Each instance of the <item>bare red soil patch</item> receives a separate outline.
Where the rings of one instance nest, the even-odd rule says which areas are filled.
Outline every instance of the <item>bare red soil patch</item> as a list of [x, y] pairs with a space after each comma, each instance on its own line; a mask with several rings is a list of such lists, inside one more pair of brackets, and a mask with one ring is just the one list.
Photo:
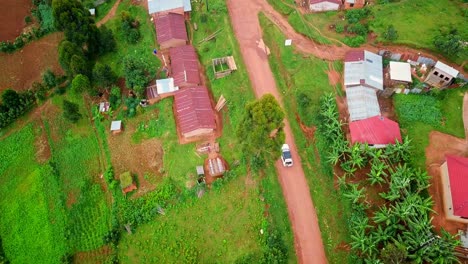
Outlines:
[[26, 26], [25, 19], [26, 16], [30, 15], [30, 11], [32, 6], [32, 0], [2, 0], [0, 3], [0, 41], [11, 41], [21, 34], [22, 30]]
[[128, 171], [134, 174], [137, 174], [138, 188], [134, 196], [140, 196], [156, 188], [155, 182], [160, 180], [161, 173], [159, 171], [163, 166], [163, 153], [162, 142], [157, 139], [144, 140], [138, 144], [133, 144], [131, 136], [135, 132], [134, 128], [127, 128], [124, 123], [124, 131], [119, 135], [108, 135], [108, 142], [112, 155], [111, 159], [117, 179], [121, 173]]
[[443, 228], [453, 234], [456, 234], [459, 229], [466, 229], [466, 225], [452, 221], [450, 221], [445, 218], [443, 206], [443, 193], [439, 167], [445, 162], [445, 155], [448, 154], [463, 156], [468, 156], [468, 142], [464, 140], [445, 134], [436, 131], [432, 131], [429, 136], [429, 145], [426, 149], [426, 167], [429, 174], [431, 176], [430, 181], [431, 185], [429, 188], [429, 192], [434, 201], [433, 210], [436, 212], [431, 214], [433, 218], [432, 224], [438, 229]]
[[53, 33], [27, 45], [22, 49], [12, 54], [0, 54], [0, 92], [8, 88], [12, 88], [16, 90], [27, 90], [33, 82], [41, 79], [42, 72], [49, 68], [55, 72], [55, 73], [62, 74], [63, 72], [58, 62], [58, 53], [57, 48], [59, 43], [63, 38], [63, 33]]
[[112, 249], [108, 246], [107, 245], [93, 251], [83, 252], [76, 253], [73, 259], [73, 263], [107, 263], [109, 257], [112, 252]]

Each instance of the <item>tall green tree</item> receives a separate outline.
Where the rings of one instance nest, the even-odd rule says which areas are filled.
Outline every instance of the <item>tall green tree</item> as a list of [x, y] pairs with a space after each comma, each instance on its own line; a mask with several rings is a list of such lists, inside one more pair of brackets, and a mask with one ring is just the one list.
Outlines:
[[68, 120], [73, 123], [76, 123], [82, 117], [80, 113], [79, 112], [79, 106], [75, 103], [71, 102], [67, 100], [64, 100], [63, 103], [63, 116]]
[[85, 91], [86, 91], [90, 92], [91, 88], [91, 85], [89, 80], [87, 76], [80, 74], [79, 74], [75, 76], [72, 82], [72, 91], [77, 94], [79, 94]]
[[93, 69], [93, 79], [96, 84], [97, 85], [105, 88], [109, 87], [115, 82], [117, 78], [115, 74], [112, 70], [110, 66], [106, 64], [96, 63]]
[[114, 51], [116, 48], [116, 42], [112, 30], [108, 28], [104, 25], [101, 25], [99, 29], [99, 54], [104, 54], [108, 52]]
[[441, 52], [447, 55], [451, 56], [455, 56], [459, 54], [463, 49], [462, 37], [461, 37], [456, 29], [452, 29], [448, 30], [441, 30], [439, 35], [435, 36], [433, 40], [433, 43], [436, 48]]
[[83, 56], [75, 55], [73, 55], [70, 61], [70, 71], [73, 77], [79, 74], [89, 75], [88, 74], [88, 69], [87, 62]]
[[82, 50], [75, 44], [69, 41], [65, 40], [60, 43], [58, 51], [59, 61], [60, 64], [63, 69], [67, 74], [72, 75], [71, 63], [72, 59], [73, 56], [77, 56], [82, 58], [84, 61], [84, 55]]
[[98, 34], [98, 30], [94, 23], [94, 19], [90, 14], [88, 10], [83, 7], [81, 1], [73, 0], [52, 0], [52, 7], [55, 20], [55, 24], [57, 28], [65, 33], [66, 39], [81, 47], [87, 43], [89, 47], [93, 46], [89, 44], [97, 44], [89, 42], [94, 42]]
[[271, 160], [277, 158], [281, 146], [284, 142], [285, 138], [283, 121], [284, 117], [284, 113], [276, 100], [271, 94], [268, 94], [263, 96], [260, 100], [248, 103], [245, 108], [245, 112], [243, 117], [237, 130], [237, 135], [242, 147], [245, 157], [250, 159], [255, 158], [259, 158], [265, 160]]
[[124, 74], [126, 82], [126, 86], [132, 89], [137, 86], [142, 87], [146, 87], [146, 86], [150, 79], [151, 73], [150, 75], [150, 70], [147, 64], [143, 60], [129, 56], [124, 59]]

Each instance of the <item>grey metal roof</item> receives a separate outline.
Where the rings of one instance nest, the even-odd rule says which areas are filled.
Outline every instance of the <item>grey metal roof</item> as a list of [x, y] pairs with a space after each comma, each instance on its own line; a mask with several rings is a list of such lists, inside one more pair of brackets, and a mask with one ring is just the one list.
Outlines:
[[184, 12], [190, 12], [192, 9], [190, 0], [148, 0], [148, 10], [149, 14], [151, 14], [170, 10], [182, 7], [184, 8]]
[[360, 120], [375, 116], [380, 114], [380, 109], [376, 93], [374, 89], [363, 86], [356, 86], [352, 87], [346, 88], [346, 98], [349, 112], [350, 116], [350, 121]]
[[443, 63], [439, 61], [435, 64], [435, 66], [434, 67], [448, 74], [453, 77], [457, 77], [459, 71], [455, 69], [450, 66]]
[[383, 72], [382, 57], [378, 55], [368, 51], [364, 51], [364, 59], [359, 61], [353, 61], [345, 62], [344, 82], [345, 86], [363, 85], [364, 84], [379, 90], [383, 90]]
[[112, 121], [111, 126], [111, 131], [117, 131], [121, 129], [121, 125], [122, 121], [118, 120], [120, 121]]
[[174, 79], [172, 78], [168, 78], [166, 79], [160, 79], [156, 80], [157, 92], [159, 94], [161, 94], [173, 92], [178, 90], [179, 88], [176, 86], [174, 86]]

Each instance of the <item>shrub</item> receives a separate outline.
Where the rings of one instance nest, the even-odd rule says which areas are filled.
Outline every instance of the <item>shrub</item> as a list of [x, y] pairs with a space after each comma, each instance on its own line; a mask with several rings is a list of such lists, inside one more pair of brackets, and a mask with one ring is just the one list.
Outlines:
[[123, 11], [121, 14], [121, 28], [125, 37], [126, 41], [132, 44], [137, 43], [140, 37], [139, 27], [139, 23], [136, 19], [132, 17], [130, 13]]
[[78, 105], [67, 100], [64, 100], [63, 103], [63, 115], [65, 118], [66, 119], [73, 123], [75, 123], [82, 117], [80, 113], [79, 112], [79, 107]]
[[338, 33], [343, 33], [344, 31], [344, 25], [342, 24], [337, 24], [335, 28], [335, 31]]
[[38, 18], [40, 22], [41, 28], [42, 30], [46, 32], [50, 32], [55, 31], [55, 27], [54, 22], [55, 24], [52, 7], [50, 5], [44, 4], [40, 4], [38, 7], [38, 14], [39, 12]]
[[366, 18], [371, 14], [370, 10], [366, 8], [361, 8], [363, 9], [354, 9], [346, 11], [345, 18], [347, 19], [348, 23], [353, 24], [358, 22]]
[[344, 42], [347, 45], [351, 47], [359, 47], [361, 45], [365, 43], [365, 38], [362, 36], [358, 36], [354, 37], [345, 37]]
[[116, 44], [114, 36], [112, 30], [107, 28], [104, 24], [99, 29], [99, 52], [101, 55], [108, 52], [113, 51], [115, 50], [116, 46]]
[[121, 92], [119, 87], [115, 86], [114, 85], [111, 89], [110, 96], [110, 100], [109, 98], [110, 104], [110, 106], [115, 109], [120, 105], [121, 101]]
[[368, 26], [367, 24], [355, 23], [356, 24], [352, 24], [348, 25], [347, 30], [347, 32], [363, 36], [366, 36], [368, 32]]
[[57, 80], [55, 75], [53, 71], [49, 69], [47, 69], [42, 75], [42, 79], [44, 83], [45, 86], [49, 89], [54, 88], [57, 84]]
[[93, 69], [93, 79], [95, 83], [99, 86], [105, 87], [109, 87], [111, 85], [116, 81], [116, 77], [110, 66], [106, 64], [96, 63]]
[[149, 80], [149, 71], [148, 66], [143, 60], [132, 57], [126, 57], [124, 60], [124, 74], [126, 82], [126, 86], [132, 89], [137, 86], [142, 87], [146, 87]]
[[91, 88], [90, 82], [87, 76], [80, 74], [79, 74], [75, 76], [72, 82], [72, 91], [77, 94], [79, 94], [83, 92], [84, 91], [89, 91], [91, 90], [90, 86]]
[[389, 41], [394, 41], [399, 38], [397, 30], [395, 29], [393, 25], [389, 25], [387, 28], [386, 32], [384, 34], [384, 38]]

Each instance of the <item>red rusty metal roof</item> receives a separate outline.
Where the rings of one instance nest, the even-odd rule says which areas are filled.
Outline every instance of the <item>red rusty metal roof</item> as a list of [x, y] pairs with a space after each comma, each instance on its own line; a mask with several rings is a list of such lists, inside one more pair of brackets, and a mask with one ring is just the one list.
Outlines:
[[157, 36], [158, 43], [161, 44], [167, 41], [174, 39], [181, 39], [186, 41], [188, 40], [184, 17], [183, 15], [174, 13], [168, 13], [168, 14], [156, 17], [154, 20]]
[[381, 145], [393, 144], [397, 141], [402, 142], [400, 130], [398, 123], [382, 116], [376, 116], [365, 119], [351, 122], [349, 125], [351, 136], [351, 143], [366, 143], [370, 145]]
[[175, 86], [182, 86], [187, 83], [192, 85], [196, 85], [201, 84], [199, 71], [198, 64], [198, 58], [194, 48], [190, 45], [186, 45], [184, 46], [176, 47], [170, 49], [170, 54], [172, 73], [172, 77], [174, 78], [174, 82]]
[[347, 62], [363, 61], [364, 59], [364, 52], [363, 50], [360, 50], [356, 51], [351, 51], [346, 54], [345, 57], [344, 61]]
[[468, 217], [468, 193], [466, 188], [468, 185], [468, 158], [458, 157], [459, 156], [446, 155], [446, 158], [449, 176], [451, 196], [452, 196], [452, 206], [454, 215], [464, 217]]
[[180, 132], [184, 134], [200, 128], [209, 128], [214, 129], [216, 128], [215, 115], [210, 99], [207, 88], [203, 86], [184, 88], [175, 92], [174, 100], [176, 121], [180, 129]]

